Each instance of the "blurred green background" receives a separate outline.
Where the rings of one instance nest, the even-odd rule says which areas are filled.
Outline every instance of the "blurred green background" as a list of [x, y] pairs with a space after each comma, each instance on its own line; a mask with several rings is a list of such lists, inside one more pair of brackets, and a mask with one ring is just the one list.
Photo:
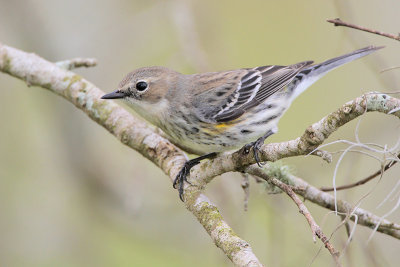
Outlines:
[[[318, 62], [369, 45], [387, 45], [385, 49], [334, 71], [318, 82], [298, 99], [280, 122], [280, 132], [268, 140], [274, 142], [288, 140], [299, 136], [306, 127], [348, 101], [368, 91], [399, 91], [400, 72], [396, 70], [379, 74], [379, 70], [400, 64], [399, 44], [395, 41], [353, 30], [333, 27], [326, 19], [339, 17], [347, 21], [394, 33], [399, 31], [398, 13], [400, 6], [399, 0], [329, 1], [264, 1], [208, 0], [196, 1], [170, 0], [160, 1], [138, 0], [132, 1], [78, 0], [62, 1], [43, 0], [21, 1], [0, 0], [0, 42], [37, 54], [53, 62], [76, 57], [96, 57], [99, 63], [95, 68], [74, 70], [107, 92], [113, 90], [126, 73], [138, 67], [157, 65], [166, 66], [184, 73], [223, 70], [273, 64], [284, 65], [311, 59]], [[195, 218], [184, 208], [170, 182], [161, 171], [134, 151], [128, 148], [65, 100], [45, 90], [26, 86], [22, 81], [0, 73], [0, 197], [0, 266], [231, 266], [230, 262], [214, 244]], [[206, 195], [219, 206], [224, 217], [237, 233], [251, 244], [256, 255], [268, 266], [308, 266], [320, 248], [320, 242], [313, 243], [309, 227], [292, 202], [284, 194], [272, 195], [252, 180], [248, 212], [244, 212], [240, 175], [230, 173], [215, 179], [207, 188]], [[378, 233], [366, 244], [371, 230], [360, 226], [343, 259], [345, 266], [399, 266], [399, 241]], [[358, 188], [338, 193], [339, 197], [355, 203], [372, 188], [377, 187], [360, 205], [381, 216], [394, 206], [396, 202], [388, 202], [381, 209], [376, 207], [396, 183], [400, 170], [397, 166], [389, 170], [377, 186], [375, 181]], [[379, 114], [368, 114], [362, 118], [359, 131], [362, 141], [394, 146], [400, 133], [398, 120]], [[297, 175], [317, 186], [331, 186], [336, 157], [332, 165], [314, 157], [301, 157], [283, 160]], [[339, 168], [337, 183], [343, 184], [358, 180], [379, 169], [380, 163], [360, 154], [347, 154]], [[329, 236], [340, 220], [328, 211], [306, 202], [317, 221]], [[356, 120], [334, 133], [329, 140], [346, 139], [354, 141]], [[312, 266], [333, 266], [333, 261], [326, 250], [322, 249]], [[341, 251], [347, 239], [343, 228], [333, 236], [333, 244]], [[400, 217], [398, 211], [388, 218], [398, 223]], [[336, 145], [333, 150], [345, 147]]]

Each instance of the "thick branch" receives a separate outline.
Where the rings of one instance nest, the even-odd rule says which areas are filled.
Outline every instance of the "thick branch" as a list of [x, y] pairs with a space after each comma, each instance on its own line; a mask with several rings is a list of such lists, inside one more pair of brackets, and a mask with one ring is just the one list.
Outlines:
[[93, 58], [75, 58], [71, 59], [57, 62], [55, 64], [59, 67], [67, 70], [71, 70], [76, 68], [85, 67], [93, 67], [97, 65], [97, 60]]
[[[27, 53], [0, 43], [0, 70], [24, 81], [29, 85], [39, 86], [47, 89], [63, 97], [85, 112], [88, 116], [106, 129], [123, 143], [136, 150], [159, 167], [173, 180], [186, 159], [181, 151], [167, 140], [148, 127], [145, 123], [135, 117], [112, 101], [106, 101], [99, 99], [104, 93], [91, 83], [74, 73], [61, 68], [32, 53]], [[186, 194], [186, 208], [192, 212], [209, 234], [214, 242], [232, 261], [236, 266], [262, 266], [247, 242], [238, 237], [223, 219], [218, 210], [205, 196], [196, 191], [191, 194]]]
[[[259, 157], [264, 161], [276, 161], [283, 158], [302, 155], [306, 155], [316, 149], [334, 132], [342, 126], [367, 112], [371, 112], [375, 111], [396, 116], [400, 119], [400, 110], [395, 111], [400, 107], [400, 99], [394, 98], [388, 95], [380, 93], [368, 93], [344, 104], [342, 107], [326, 116], [316, 123], [308, 127], [301, 137], [286, 142], [266, 144], [262, 145], [262, 155]], [[214, 159], [202, 163], [192, 168], [191, 177], [198, 184], [203, 187], [216, 176], [226, 172], [235, 171], [241, 171], [246, 167], [255, 163], [252, 152], [246, 155], [240, 150], [232, 153], [226, 153]]]
[[[62, 69], [34, 54], [29, 54], [19, 50], [0, 44], [0, 70], [13, 76], [26, 81], [28, 85], [36, 85], [50, 90], [62, 96], [82, 110], [125, 144], [136, 150], [158, 166], [173, 180], [186, 159], [183, 153], [166, 139], [160, 136], [157, 132], [152, 130], [143, 122], [135, 118], [122, 108], [111, 101], [104, 101], [100, 99], [103, 92], [75, 73]], [[225, 153], [213, 160], [202, 163], [192, 169], [190, 181], [200, 186], [187, 186], [185, 192], [186, 206], [209, 233], [213, 240], [236, 265], [249, 265], [262, 266], [251, 250], [249, 244], [235, 235], [233, 231], [223, 220], [217, 209], [201, 192], [204, 187], [213, 177], [229, 171], [242, 171], [248, 166], [255, 163], [252, 154], [244, 155], [242, 151], [231, 153]], [[400, 117], [400, 100], [381, 93], [370, 93], [347, 103], [318, 122], [309, 127], [301, 137], [286, 142], [263, 145], [262, 161], [275, 161], [282, 158], [308, 154], [319, 146], [332, 133], [346, 123], [363, 114], [367, 111], [376, 111]], [[303, 191], [298, 192], [306, 198], [322, 206], [330, 209], [334, 206], [333, 197], [310, 186]], [[371, 213], [358, 209], [359, 223], [372, 227], [379, 223], [379, 218]], [[384, 219], [378, 231], [400, 238], [399, 230]], [[351, 205], [340, 202], [338, 206], [342, 211], [351, 211]]]

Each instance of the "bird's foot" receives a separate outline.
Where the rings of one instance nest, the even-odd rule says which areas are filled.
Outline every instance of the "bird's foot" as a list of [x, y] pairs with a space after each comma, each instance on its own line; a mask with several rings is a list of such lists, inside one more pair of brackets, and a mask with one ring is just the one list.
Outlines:
[[272, 128], [274, 129], [269, 130], [265, 135], [259, 138], [255, 141], [245, 145], [243, 148], [244, 153], [246, 154], [250, 153], [250, 149], [253, 148], [254, 158], [258, 166], [261, 167], [266, 164], [265, 162], [261, 162], [259, 157], [259, 153], [262, 153], [261, 148], [261, 147], [266, 139], [267, 138], [276, 132], [277, 132], [277, 128]]
[[265, 162], [261, 162], [259, 157], [259, 153], [263, 153], [261, 151], [261, 147], [264, 143], [265, 139], [262, 137], [258, 139], [257, 140], [257, 141], [249, 143], [244, 146], [244, 151], [246, 154], [250, 153], [251, 148], [253, 148], [253, 152], [254, 158], [258, 166], [261, 167], [265, 165], [266, 164]]
[[184, 202], [184, 182], [186, 182], [192, 185], [187, 179], [187, 178], [190, 173], [191, 168], [195, 166], [201, 162], [201, 160], [214, 157], [216, 156], [216, 153], [210, 153], [205, 155], [204, 155], [194, 159], [188, 161], [187, 160], [185, 164], [179, 172], [175, 179], [173, 183], [173, 187], [176, 189], [179, 183], [179, 185], [178, 190], [180, 199]]
[[[184, 201], [183, 195], [184, 191], [184, 182], [191, 184], [187, 179], [187, 177], [190, 173], [190, 169], [197, 164], [192, 164], [190, 161], [187, 161], [182, 169], [180, 170], [173, 183], [173, 186], [176, 190], [177, 186], [178, 185], [179, 185], [178, 192], [179, 192], [179, 196], [182, 201]], [[199, 162], [196, 163], [198, 164]]]

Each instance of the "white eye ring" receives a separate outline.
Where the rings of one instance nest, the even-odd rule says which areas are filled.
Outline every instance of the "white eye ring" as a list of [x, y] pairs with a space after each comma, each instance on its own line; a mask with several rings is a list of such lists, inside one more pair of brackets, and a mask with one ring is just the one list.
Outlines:
[[148, 83], [145, 81], [138, 81], [135, 86], [137, 91], [142, 92], [143, 92], [148, 89]]

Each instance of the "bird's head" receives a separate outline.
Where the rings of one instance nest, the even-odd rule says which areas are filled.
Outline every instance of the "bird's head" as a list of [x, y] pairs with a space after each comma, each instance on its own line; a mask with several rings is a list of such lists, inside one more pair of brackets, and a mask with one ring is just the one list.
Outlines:
[[164, 100], [167, 93], [170, 87], [174, 86], [174, 82], [179, 74], [176, 72], [163, 67], [147, 67], [135, 70], [127, 74], [123, 80], [119, 83], [118, 89], [101, 97], [103, 99], [122, 99], [135, 106], [136, 105], [156, 104]]
[[170, 88], [174, 87], [178, 78], [179, 73], [164, 67], [145, 67], [133, 71], [127, 74], [123, 80], [119, 84], [118, 89], [101, 97], [103, 99], [120, 99], [125, 101], [137, 112], [148, 120], [154, 123], [154, 117], [160, 117], [164, 111], [164, 108], [168, 106], [168, 101], [166, 96]]

